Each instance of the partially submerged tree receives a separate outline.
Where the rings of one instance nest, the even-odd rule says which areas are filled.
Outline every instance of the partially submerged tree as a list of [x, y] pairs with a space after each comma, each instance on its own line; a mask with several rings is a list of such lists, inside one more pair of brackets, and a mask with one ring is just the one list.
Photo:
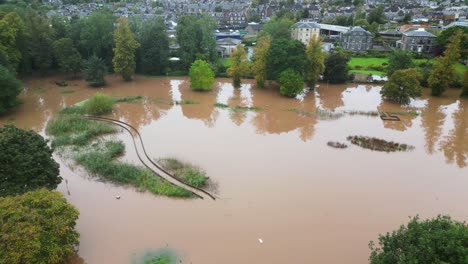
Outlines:
[[290, 97], [294, 97], [303, 92], [304, 88], [304, 79], [301, 74], [297, 72], [292, 69], [287, 69], [281, 73], [279, 78], [280, 90], [280, 94]]
[[118, 21], [118, 25], [114, 33], [114, 40], [115, 44], [113, 61], [114, 71], [122, 75], [122, 78], [126, 81], [131, 81], [134, 73], [136, 65], [135, 60], [135, 51], [140, 45], [135, 39], [134, 35], [130, 29], [127, 18], [121, 17]]
[[412, 68], [416, 67], [415, 66], [410, 54], [408, 51], [400, 50], [401, 49], [396, 49], [392, 51], [392, 52], [389, 56], [389, 61], [387, 69], [387, 76], [391, 76], [394, 72], [398, 70], [402, 70]]
[[244, 48], [243, 45], [238, 45], [235, 50], [231, 53], [229, 60], [230, 60], [230, 65], [228, 69], [227, 70], [228, 76], [232, 77], [233, 79], [233, 86], [236, 88], [240, 87], [241, 82], [241, 78], [248, 74], [249, 70], [248, 60], [247, 57], [247, 53]]
[[421, 95], [421, 91], [420, 80], [422, 77], [420, 73], [414, 68], [409, 69], [395, 71], [390, 77], [383, 87], [380, 93], [382, 94], [383, 98], [401, 104], [408, 104], [410, 101], [410, 99]]
[[457, 31], [451, 38], [449, 43], [442, 57], [437, 58], [432, 70], [430, 76], [428, 80], [429, 88], [431, 88], [431, 94], [435, 96], [440, 96], [457, 78], [457, 74], [454, 66], [460, 58], [460, 44], [463, 32]]
[[3, 166], [0, 170], [0, 196], [14, 195], [41, 188], [55, 189], [62, 179], [59, 175], [59, 164], [52, 158], [52, 151], [42, 136], [31, 130], [27, 131], [10, 126], [0, 128], [0, 162]]
[[201, 60], [197, 60], [193, 62], [189, 72], [191, 86], [190, 86], [192, 90], [204, 91], [208, 91], [212, 90], [212, 86], [214, 82], [215, 75], [209, 64], [205, 61]]
[[10, 12], [3, 17], [0, 21], [0, 51], [4, 52], [7, 60], [7, 64], [2, 65], [6, 67], [9, 66], [14, 71], [16, 71], [20, 62], [22, 58], [22, 55], [20, 50], [21, 42], [25, 40], [26, 32], [26, 28], [23, 21], [19, 15], [15, 12]]
[[306, 51], [306, 55], [309, 62], [309, 70], [306, 75], [306, 79], [311, 89], [314, 89], [316, 83], [320, 76], [324, 72], [325, 68], [324, 60], [325, 56], [324, 52], [322, 50], [322, 43], [321, 39], [316, 37], [312, 37], [309, 41]]
[[73, 42], [70, 38], [62, 38], [55, 41], [53, 45], [55, 58], [57, 59], [60, 69], [63, 73], [68, 74], [73, 74], [75, 77], [77, 73], [81, 71], [82, 58], [78, 50], [74, 47]]
[[165, 73], [166, 68], [169, 64], [169, 40], [166, 32], [166, 28], [163, 19], [151, 19], [149, 20], [143, 21], [142, 26], [139, 32], [137, 32], [138, 40], [140, 42], [141, 46], [138, 51], [139, 56], [137, 68], [140, 71], [145, 74], [157, 75], [161, 75]]
[[371, 254], [369, 260], [371, 264], [381, 264], [394, 263], [398, 264], [409, 263], [466, 263], [468, 252], [468, 225], [451, 219], [449, 216], [439, 216], [435, 218], [421, 221], [418, 216], [412, 218], [406, 226], [402, 225], [399, 229], [383, 235], [379, 235], [379, 247], [375, 247], [373, 240], [368, 244], [371, 250]]
[[341, 52], [331, 52], [325, 60], [325, 64], [324, 79], [332, 83], [343, 83], [347, 81], [348, 77], [348, 71], [347, 64], [350, 58], [345, 54]]
[[93, 55], [87, 60], [85, 62], [83, 66], [83, 71], [85, 79], [88, 82], [89, 86], [96, 87], [104, 86], [106, 83], [104, 77], [107, 73], [107, 67], [103, 59], [97, 57], [97, 56]]
[[79, 213], [63, 196], [60, 192], [43, 189], [26, 193], [22, 195], [0, 198], [0, 238], [0, 263], [9, 263], [13, 264], [26, 263], [41, 263], [56, 264], [65, 263], [75, 252], [75, 247], [79, 245], [79, 235], [75, 228]]
[[21, 82], [17, 80], [14, 74], [8, 69], [0, 65], [0, 114], [15, 106], [18, 102], [16, 98], [21, 92]]
[[37, 69], [41, 74], [45, 74], [49, 69], [52, 64], [53, 52], [53, 32], [47, 19], [32, 9], [28, 9], [27, 13], [25, 17], [25, 25], [29, 32], [29, 36], [27, 46], [28, 46], [30, 63], [33, 67], [33, 69]]
[[290, 68], [302, 75], [304, 75], [308, 70], [309, 63], [305, 54], [305, 47], [303, 43], [297, 40], [281, 38], [279, 39], [273, 39], [271, 46], [269, 49], [267, 57], [267, 78], [271, 80], [277, 80], [282, 72], [287, 69]]
[[267, 58], [268, 53], [271, 45], [271, 37], [268, 35], [259, 38], [257, 44], [254, 48], [254, 59], [252, 67], [252, 71], [254, 75], [256, 82], [258, 88], [264, 88], [266, 78]]

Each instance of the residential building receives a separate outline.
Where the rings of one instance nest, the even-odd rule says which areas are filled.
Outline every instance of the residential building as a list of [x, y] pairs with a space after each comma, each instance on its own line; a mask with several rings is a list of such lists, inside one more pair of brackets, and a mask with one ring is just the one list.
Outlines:
[[403, 32], [402, 39], [397, 44], [401, 49], [421, 53], [428, 53], [432, 51], [433, 46], [435, 42], [436, 36], [424, 30], [424, 28], [420, 28], [412, 31]]
[[295, 24], [294, 24], [291, 30], [291, 35], [293, 39], [296, 39], [300, 41], [306, 45], [310, 42], [309, 41], [313, 36], [318, 38], [320, 35], [320, 27], [317, 23], [313, 22], [302, 21]]
[[355, 27], [354, 27], [346, 33], [342, 34], [341, 41], [342, 47], [346, 50], [354, 51], [358, 52], [362, 51], [366, 51], [372, 48], [372, 43], [374, 35], [371, 32], [367, 31], [361, 27], [357, 26]]

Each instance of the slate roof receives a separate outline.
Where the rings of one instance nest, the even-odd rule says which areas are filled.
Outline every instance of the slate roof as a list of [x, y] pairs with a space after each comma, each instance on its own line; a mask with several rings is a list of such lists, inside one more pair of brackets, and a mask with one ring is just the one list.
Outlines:
[[320, 27], [317, 23], [313, 22], [297, 22], [297, 23], [293, 25], [293, 27], [298, 28], [320, 28]]
[[412, 31], [411, 31], [403, 33], [404, 34], [407, 36], [418, 37], [436, 37], [435, 35], [431, 34], [431, 33], [424, 30], [414, 30]]

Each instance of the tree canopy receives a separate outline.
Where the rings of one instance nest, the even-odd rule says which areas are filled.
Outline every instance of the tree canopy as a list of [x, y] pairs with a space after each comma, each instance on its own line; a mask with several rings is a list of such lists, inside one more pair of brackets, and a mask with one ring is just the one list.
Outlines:
[[3, 17], [0, 21], [0, 50], [6, 53], [8, 66], [15, 72], [22, 58], [20, 47], [25, 40], [26, 34], [26, 28], [23, 21], [19, 15], [14, 12], [10, 12]]
[[[109, 58], [109, 63], [112, 55], [114, 24], [115, 18], [112, 13], [104, 11], [94, 12], [85, 18], [78, 21], [75, 25], [76, 34], [79, 34], [79, 38], [80, 44], [87, 56], [95, 55], [104, 59]], [[107, 59], [105, 63], [108, 63]]]
[[77, 49], [74, 47], [73, 42], [70, 38], [62, 38], [55, 41], [53, 44], [55, 58], [57, 59], [60, 69], [60, 70], [66, 74], [70, 74], [71, 73], [75, 75], [81, 71], [81, 67], [82, 61], [81, 56]]
[[347, 81], [348, 77], [348, 71], [347, 64], [349, 60], [348, 56], [342, 52], [332, 52], [326, 57], [325, 62], [324, 80], [326, 80], [332, 83], [343, 83]]
[[27, 131], [11, 126], [5, 126], [0, 129], [0, 163], [2, 165], [0, 172], [0, 196], [14, 195], [41, 188], [55, 189], [62, 179], [59, 175], [59, 164], [52, 158], [52, 151], [42, 136], [31, 130]]
[[261, 34], [262, 35], [269, 34], [272, 38], [273, 39], [277, 39], [281, 38], [290, 39], [291, 37], [291, 33], [290, 31], [291, 27], [294, 23], [294, 21], [288, 18], [272, 18], [264, 25]]
[[212, 90], [212, 86], [214, 82], [215, 75], [209, 64], [205, 61], [201, 60], [197, 60], [192, 63], [189, 73], [191, 85], [190, 87], [194, 90], [204, 91], [208, 91]]
[[25, 193], [23, 195], [0, 198], [0, 263], [16, 264], [27, 263], [40, 263], [57, 264], [64, 263], [75, 252], [75, 248], [79, 243], [79, 235], [75, 229], [76, 223], [79, 213], [73, 206], [68, 203], [61, 193], [54, 191], [49, 191], [45, 189]]
[[461, 39], [460, 46], [461, 57], [463, 60], [468, 59], [468, 27], [460, 26], [453, 26], [444, 30], [437, 36], [436, 41], [437, 45], [446, 46], [450, 43], [450, 38], [458, 31], [462, 31], [462, 35]]
[[243, 45], [238, 45], [235, 50], [231, 53], [229, 60], [230, 60], [230, 65], [227, 71], [228, 75], [233, 78], [233, 86], [236, 88], [240, 87], [242, 77], [249, 73], [249, 68], [247, 56], [247, 53], [244, 48]]
[[411, 69], [398, 70], [393, 73], [385, 84], [380, 92], [385, 99], [398, 103], [403, 104], [408, 104], [410, 101], [410, 99], [421, 95], [421, 91], [420, 80], [422, 77], [420, 73], [414, 68], [409, 68]]
[[281, 38], [277, 39], [272, 39], [271, 45], [268, 51], [266, 63], [267, 79], [272, 80], [278, 80], [280, 73], [289, 68], [303, 75], [308, 69], [309, 64], [307, 58], [305, 54], [305, 47], [303, 43], [297, 40]]
[[324, 72], [325, 68], [324, 60], [325, 56], [324, 52], [322, 52], [322, 43], [321, 39], [316, 37], [312, 37], [309, 41], [306, 51], [306, 55], [309, 63], [309, 70], [306, 74], [306, 81], [308, 82], [311, 89], [314, 89], [316, 83], [320, 76]]
[[135, 37], [129, 26], [127, 18], [121, 17], [118, 21], [118, 25], [115, 31], [114, 36], [114, 40], [115, 44], [113, 61], [114, 71], [122, 75], [122, 78], [126, 81], [132, 80], [133, 75], [135, 71], [136, 64], [135, 59], [135, 51], [140, 45], [135, 39]]
[[281, 94], [288, 97], [294, 97], [303, 92], [304, 88], [304, 79], [302, 75], [292, 69], [287, 69], [281, 73], [279, 78], [280, 90], [280, 94]]
[[254, 75], [256, 82], [258, 88], [264, 88], [266, 77], [267, 60], [268, 54], [271, 44], [271, 36], [267, 35], [259, 38], [257, 44], [254, 48], [254, 59], [252, 67], [252, 71]]
[[107, 67], [104, 61], [100, 58], [94, 55], [84, 62], [83, 69], [84, 76], [89, 85], [93, 87], [97, 87], [104, 86], [106, 83], [105, 78], [104, 78], [107, 73]]
[[389, 58], [389, 60], [387, 70], [387, 76], [391, 76], [395, 71], [400, 70], [412, 68], [416, 67], [415, 66], [410, 54], [408, 51], [401, 50], [399, 49], [395, 49], [390, 54], [388, 58]]
[[14, 74], [8, 69], [0, 65], [0, 114], [15, 106], [18, 102], [16, 98], [21, 92], [21, 82], [17, 80]]
[[141, 45], [137, 52], [138, 56], [137, 62], [137, 69], [140, 73], [155, 75], [161, 75], [165, 73], [166, 66], [168, 68], [169, 50], [169, 40], [166, 32], [166, 28], [163, 19], [150, 19], [142, 22], [142, 24], [138, 31], [136, 31], [137, 38]]
[[43, 75], [48, 71], [52, 64], [53, 52], [53, 32], [46, 18], [42, 16], [32, 9], [28, 9], [25, 19], [25, 24], [28, 31], [29, 36], [27, 44], [29, 52], [29, 63], [32, 67], [32, 69], [38, 69]]

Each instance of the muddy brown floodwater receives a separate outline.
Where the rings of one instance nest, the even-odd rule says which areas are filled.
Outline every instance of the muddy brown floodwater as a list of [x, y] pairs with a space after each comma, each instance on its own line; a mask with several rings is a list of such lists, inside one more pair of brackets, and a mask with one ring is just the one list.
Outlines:
[[[24, 80], [26, 89], [21, 96], [23, 103], [17, 110], [0, 118], [0, 125], [10, 123], [22, 128], [31, 128], [43, 134], [47, 121], [61, 108], [85, 99], [98, 91], [115, 96], [144, 95], [147, 99], [140, 103], [120, 103], [111, 116], [131, 124], [140, 130], [151, 157], [176, 157], [203, 167], [217, 186], [218, 201], [174, 199], [138, 192], [134, 189], [101, 182], [57, 156], [61, 166], [61, 174], [68, 182], [68, 191], [64, 180], [58, 189], [81, 211], [77, 226], [80, 236], [79, 254], [88, 263], [130, 263], [146, 252], [167, 247], [177, 252], [185, 263], [217, 264], [244, 263], [366, 263], [369, 255], [368, 242], [377, 238], [378, 234], [395, 229], [417, 213], [424, 219], [446, 213], [458, 220], [468, 220], [468, 100], [458, 98], [459, 90], [450, 90], [441, 98], [429, 97], [427, 91], [407, 109], [383, 102], [379, 96], [380, 87], [360, 85], [321, 85], [316, 90], [297, 99], [283, 98], [273, 91], [255, 89], [251, 81], [243, 84], [241, 89], [233, 89], [228, 79], [218, 79], [213, 93], [190, 92], [188, 78], [149, 78], [138, 76], [134, 82], [125, 83], [114, 77], [109, 77], [109, 86], [103, 89], [88, 88], [81, 80], [70, 81], [70, 86], [62, 88], [53, 84], [54, 78]], [[327, 147], [327, 141], [345, 142], [348, 135], [362, 135], [411, 144], [416, 148], [411, 152], [384, 153], [367, 150], [353, 145], [344, 150]], [[383, 121], [376, 116], [346, 115], [335, 118], [305, 114], [317, 108], [338, 112], [351, 111], [417, 111], [421, 114], [401, 116], [401, 122]], [[235, 111], [213, 107], [215, 102], [236, 105], [261, 107], [261, 111]], [[123, 132], [115, 136], [127, 144], [126, 160], [138, 163], [129, 136]], [[200, 103], [177, 105], [171, 102], [191, 99]], [[286, 109], [302, 110], [300, 114]], [[64, 90], [74, 90], [66, 95]]]

